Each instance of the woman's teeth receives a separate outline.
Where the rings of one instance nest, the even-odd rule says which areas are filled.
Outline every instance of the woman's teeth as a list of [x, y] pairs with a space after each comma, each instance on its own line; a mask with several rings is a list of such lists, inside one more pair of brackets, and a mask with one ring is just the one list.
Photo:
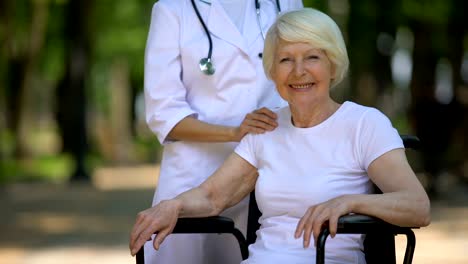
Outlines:
[[296, 89], [304, 89], [312, 87], [314, 83], [308, 83], [308, 84], [292, 85], [289, 86], [293, 88]]

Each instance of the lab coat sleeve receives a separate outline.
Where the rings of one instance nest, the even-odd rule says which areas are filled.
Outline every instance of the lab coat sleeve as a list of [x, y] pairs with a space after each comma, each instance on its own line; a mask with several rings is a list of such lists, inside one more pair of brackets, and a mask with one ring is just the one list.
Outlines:
[[191, 108], [186, 99], [186, 89], [181, 79], [182, 71], [180, 56], [179, 42], [181, 36], [180, 27], [180, 15], [176, 14], [181, 10], [172, 10], [160, 1], [153, 6], [151, 21], [145, 52], [145, 61], [144, 84], [146, 121], [149, 127], [156, 135], [161, 144], [166, 144], [170, 142], [167, 136], [174, 126], [184, 118], [188, 116], [193, 116], [197, 117], [197, 113]]

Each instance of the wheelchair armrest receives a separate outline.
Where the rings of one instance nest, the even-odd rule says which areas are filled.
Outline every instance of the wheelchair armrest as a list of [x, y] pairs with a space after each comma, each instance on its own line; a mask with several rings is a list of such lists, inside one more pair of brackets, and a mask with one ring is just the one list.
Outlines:
[[[390, 224], [378, 218], [365, 215], [355, 214], [348, 215], [342, 216], [338, 219], [337, 234], [362, 234], [379, 233], [404, 234], [407, 238], [407, 245], [404, 259], [404, 263], [411, 263], [413, 256], [416, 242], [414, 232], [411, 230], [418, 227], [402, 227]], [[324, 225], [317, 239], [317, 247], [316, 264], [323, 264], [325, 257], [325, 242], [330, 233], [329, 230], [328, 225]]]
[[405, 148], [410, 149], [416, 150], [420, 150], [422, 145], [418, 137], [411, 135], [400, 135], [401, 137]]
[[378, 218], [370, 216], [358, 214], [351, 214], [340, 217], [338, 221], [337, 233], [354, 234], [365, 234], [373, 232], [381, 232], [385, 231], [390, 232], [396, 234], [405, 234], [410, 227], [402, 227], [390, 224]]
[[[238, 242], [240, 247], [243, 260], [247, 259], [248, 255], [248, 246], [246, 240], [241, 231], [236, 228], [233, 220], [227, 217], [219, 216], [212, 216], [214, 217], [191, 218], [179, 218], [174, 229], [172, 233], [175, 234], [208, 234], [206, 233], [230, 234], [234, 235]], [[144, 264], [144, 249], [143, 247], [137, 252], [136, 261], [137, 264]]]
[[174, 234], [179, 233], [232, 233], [235, 228], [233, 220], [229, 218], [221, 216], [212, 216], [214, 217], [194, 218], [179, 218], [175, 227], [173, 231]]
[[248, 245], [244, 236], [241, 231], [236, 228], [233, 220], [227, 217], [219, 216], [212, 216], [214, 217], [192, 218], [179, 218], [175, 227], [172, 233], [175, 234], [202, 233], [232, 234], [238, 241], [241, 252], [242, 258], [243, 260], [247, 259], [248, 255]]

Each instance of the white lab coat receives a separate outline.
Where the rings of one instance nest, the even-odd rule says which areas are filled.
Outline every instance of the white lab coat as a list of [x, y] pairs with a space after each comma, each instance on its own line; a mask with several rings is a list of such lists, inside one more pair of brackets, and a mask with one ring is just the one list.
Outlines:
[[[205, 143], [178, 141], [172, 142], [167, 139], [167, 135], [180, 120], [190, 115], [208, 123], [233, 126], [239, 126], [246, 114], [261, 107], [276, 108], [284, 105], [271, 81], [266, 79], [259, 54], [263, 49], [263, 41], [257, 19], [253, 0], [246, 8], [245, 21], [242, 35], [217, 0], [194, 0], [210, 32], [213, 43], [212, 61], [217, 71], [211, 76], [203, 74], [198, 67], [199, 60], [207, 56], [209, 46], [207, 37], [189, 0], [161, 0], [154, 5], [147, 43], [145, 59], [145, 101], [147, 123], [164, 147], [158, 186], [154, 197], [153, 204], [172, 198], [181, 193], [200, 184], [217, 169], [233, 150], [237, 143]], [[151, 241], [145, 245], [146, 263], [188, 263], [199, 264], [222, 263], [238, 263], [242, 260], [236, 240], [230, 235], [190, 235], [172, 235], [167, 238], [158, 253], [153, 249]], [[238, 228], [245, 233], [247, 221], [247, 199], [222, 213], [233, 218]], [[277, 15], [275, 0], [261, 0], [261, 23], [265, 33]], [[281, 0], [281, 11], [301, 8], [303, 3], [299, 0]]]

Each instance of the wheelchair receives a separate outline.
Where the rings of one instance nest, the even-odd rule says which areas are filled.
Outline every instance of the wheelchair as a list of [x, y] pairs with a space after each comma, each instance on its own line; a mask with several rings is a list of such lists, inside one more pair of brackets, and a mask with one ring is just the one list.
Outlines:
[[[402, 227], [390, 224], [375, 217], [357, 214], [351, 214], [340, 217], [338, 221], [337, 234], [365, 234], [364, 247], [365, 258], [368, 264], [396, 264], [395, 241], [394, 237], [397, 235], [404, 235], [408, 238], [403, 263], [408, 264], [412, 263], [416, 243], [416, 239], [413, 230], [418, 227]], [[172, 234], [179, 234], [202, 233], [232, 234], [238, 241], [243, 261], [248, 258], [248, 246], [256, 241], [256, 232], [260, 226], [258, 220], [261, 215], [256, 203], [254, 191], [250, 195], [247, 231], [246, 237], [236, 228], [232, 219], [221, 216], [198, 218], [179, 218]], [[328, 227], [324, 224], [317, 240], [316, 251], [316, 264], [325, 264], [325, 242], [330, 233]], [[419, 151], [421, 144], [417, 137], [408, 135], [401, 135], [405, 148]], [[144, 246], [138, 252], [136, 256], [136, 264], [144, 264]], [[376, 187], [377, 193], [381, 192]]]

